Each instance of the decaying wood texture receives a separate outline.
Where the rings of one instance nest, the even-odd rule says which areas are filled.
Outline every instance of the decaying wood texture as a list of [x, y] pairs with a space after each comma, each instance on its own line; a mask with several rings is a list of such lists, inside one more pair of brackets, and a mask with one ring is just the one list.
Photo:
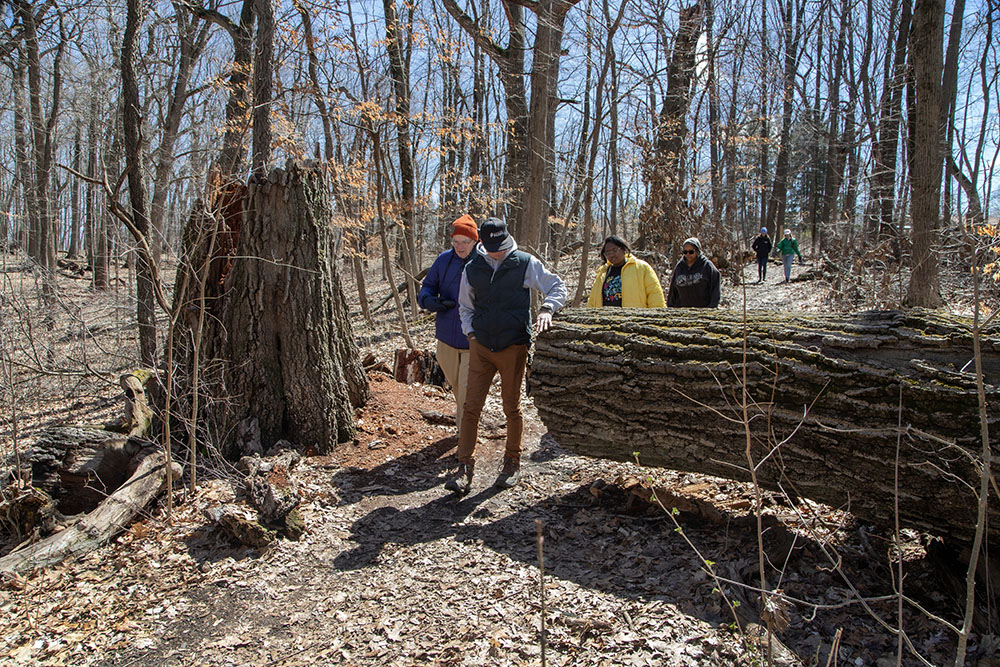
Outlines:
[[[144, 438], [150, 426], [152, 412], [146, 401], [145, 385], [152, 376], [149, 371], [138, 370], [120, 377], [125, 399], [124, 415], [103, 429], [94, 427], [51, 427], [40, 435], [31, 453], [33, 481], [43, 494], [51, 496], [57, 503], [60, 514], [88, 513], [78, 518], [72, 525], [38, 542], [15, 550], [0, 559], [0, 572], [22, 573], [59, 562], [68, 557], [82, 555], [100, 546], [127, 526], [161, 491], [166, 481], [165, 455], [161, 448]], [[171, 468], [175, 478], [181, 475], [181, 467], [175, 463]]]
[[[971, 540], [975, 524], [980, 446], [969, 321], [930, 311], [882, 311], [840, 316], [753, 312], [744, 323], [738, 313], [702, 310], [600, 310], [567, 310], [537, 342], [530, 382], [539, 415], [560, 444], [580, 454], [745, 480], [750, 479], [742, 414], [742, 376], [745, 369], [752, 457], [760, 484], [848, 510], [873, 523], [892, 527], [897, 468], [901, 525], [966, 543]], [[983, 344], [991, 432], [1000, 427], [1000, 333], [993, 329]], [[989, 539], [1000, 540], [1000, 528], [993, 521]], [[901, 444], [897, 462], [897, 434]]]
[[[67, 557], [82, 555], [100, 546], [130, 524], [136, 515], [146, 507], [165, 485], [165, 454], [158, 448], [150, 447], [144, 449], [137, 457], [140, 461], [135, 473], [120, 487], [100, 504], [95, 510], [84, 516], [67, 528], [39, 542], [14, 551], [0, 558], [0, 572], [11, 572], [22, 574], [31, 570], [60, 562]], [[179, 465], [174, 475], [179, 474]]]
[[153, 376], [149, 370], [138, 369], [120, 376], [119, 383], [123, 390], [124, 410], [116, 419], [100, 427], [84, 426], [60, 426], [50, 427], [41, 432], [30, 453], [33, 485], [50, 496], [56, 502], [61, 513], [69, 515], [90, 511], [124, 483], [136, 470], [139, 462], [133, 459], [145, 445], [153, 414], [147, 400], [146, 385]]

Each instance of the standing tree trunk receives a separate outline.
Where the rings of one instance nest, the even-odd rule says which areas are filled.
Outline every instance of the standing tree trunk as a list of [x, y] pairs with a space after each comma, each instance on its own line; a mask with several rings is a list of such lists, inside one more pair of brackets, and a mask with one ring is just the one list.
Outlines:
[[[138, 35], [144, 16], [144, 0], [127, 0], [127, 16], [122, 45], [121, 62], [123, 122], [127, 176], [132, 220], [135, 232], [149, 240], [149, 222], [141, 162], [143, 146], [141, 108], [135, 62], [137, 57]], [[140, 251], [136, 255], [136, 288], [140, 351], [140, 360], [143, 366], [155, 369], [157, 360], [155, 312], [152, 257]]]
[[797, 79], [799, 43], [802, 32], [803, 7], [798, 4], [802, 0], [788, 0], [781, 10], [783, 18], [784, 64], [782, 102], [782, 122], [773, 183], [767, 206], [766, 227], [773, 230], [776, 235], [779, 228], [784, 227], [788, 195], [788, 183], [791, 146], [791, 131], [794, 102], [795, 83]]
[[850, 4], [843, 0], [840, 16], [840, 27], [834, 59], [834, 74], [829, 86], [830, 113], [823, 193], [823, 205], [820, 220], [823, 228], [815, 232], [811, 241], [813, 255], [824, 250], [823, 238], [836, 229], [836, 222], [842, 211], [838, 205], [845, 161], [845, 147], [841, 135], [841, 113], [840, 90], [844, 75], [845, 45], [851, 14]]
[[103, 214], [99, 211], [97, 189], [93, 182], [97, 177], [97, 153], [101, 143], [99, 139], [99, 96], [95, 91], [91, 98], [88, 134], [88, 149], [87, 174], [89, 181], [85, 186], [85, 198], [87, 241], [87, 252], [92, 272], [93, 287], [97, 290], [105, 290], [109, 288], [108, 273], [108, 236]]
[[894, 251], [898, 257], [900, 251], [898, 243], [900, 235], [895, 228], [895, 185], [902, 105], [902, 97], [908, 40], [912, 13], [912, 0], [902, 0], [898, 30], [895, 37], [892, 66], [886, 77], [879, 110], [877, 143], [873, 148], [872, 195], [877, 207], [877, 223], [874, 231], [880, 241], [895, 239]]
[[[714, 6], [712, 0], [705, 0], [705, 18], [708, 79], [707, 86], [709, 113], [710, 175], [710, 182], [712, 203], [710, 217], [712, 225], [717, 231], [721, 231], [723, 200], [723, 182], [722, 171], [723, 165], [720, 147], [722, 143], [722, 134], [720, 126], [720, 110], [719, 89], [716, 71], [716, 61], [717, 47], [714, 34]], [[729, 228], [730, 233], [736, 232], [734, 228]]]
[[[80, 242], [82, 223], [81, 192], [81, 185], [75, 177], [70, 184], [71, 192], [71, 221], [69, 245], [67, 253], [68, 258], [75, 259], [80, 257]], [[76, 128], [73, 146], [73, 168], [77, 173], [81, 173], [82, 149], [82, 142], [81, 129], [78, 123]]]
[[22, 210], [27, 212], [29, 221], [25, 227], [22, 221], [22, 232], [27, 231], [27, 234], [21, 233], [16, 241], [22, 244], [30, 257], [37, 255], [37, 245], [33, 248], [32, 243], [37, 244], [37, 236], [31, 232], [32, 211], [38, 211], [35, 202], [35, 190], [32, 184], [31, 168], [28, 156], [28, 141], [25, 126], [26, 103], [24, 94], [25, 82], [26, 58], [23, 53], [10, 65], [12, 72], [11, 86], [13, 94], [13, 124], [15, 151], [15, 170], [22, 194]]
[[227, 305], [224, 317], [230, 341], [229, 360], [230, 424], [252, 417], [258, 418], [264, 449], [282, 438], [326, 454], [355, 435], [353, 409], [368, 400], [368, 387], [351, 329], [331, 241], [329, 190], [321, 169], [290, 165], [287, 171], [275, 168], [267, 177], [252, 177], [245, 206], [246, 213], [237, 248], [237, 259], [227, 281]]
[[395, 102], [395, 126], [397, 137], [397, 152], [399, 159], [401, 194], [399, 209], [402, 215], [403, 239], [403, 259], [408, 298], [415, 317], [420, 310], [416, 300], [416, 252], [414, 222], [415, 194], [415, 181], [410, 132], [410, 96], [408, 59], [404, 58], [403, 37], [399, 18], [396, 12], [395, 0], [382, 0], [385, 13], [386, 45], [389, 58], [389, 68], [393, 83]]
[[225, 130], [219, 157], [213, 169], [220, 183], [226, 183], [236, 178], [242, 171], [246, 155], [245, 134], [250, 122], [251, 102], [250, 77], [253, 48], [252, 32], [255, 16], [255, 0], [244, 0], [238, 24], [217, 11], [186, 4], [187, 9], [201, 18], [211, 21], [228, 32], [233, 42], [233, 62], [226, 88], [230, 92], [225, 109]]
[[537, 29], [533, 52], [528, 133], [529, 157], [529, 169], [526, 194], [518, 232], [519, 241], [527, 248], [539, 252], [545, 241], [554, 173], [555, 153], [554, 120], [557, 108], [557, 89], [565, 21], [568, 11], [580, 0], [542, 0], [531, 6], [537, 16]]
[[253, 83], [253, 137], [251, 167], [253, 173], [262, 177], [270, 160], [271, 144], [271, 123], [270, 118], [273, 83], [274, 15], [272, 0], [254, 0], [258, 21], [256, 44], [253, 63], [254, 78]]
[[55, 224], [52, 212], [51, 189], [51, 175], [55, 152], [53, 137], [61, 96], [61, 61], [65, 46], [65, 40], [59, 40], [53, 60], [53, 74], [50, 94], [51, 106], [47, 119], [43, 114], [42, 104], [43, 100], [39, 27], [50, 5], [44, 3], [35, 14], [35, 4], [19, 0], [14, 5], [15, 15], [20, 19], [26, 62], [28, 85], [28, 105], [32, 144], [33, 165], [24, 175], [29, 176], [29, 187], [33, 189], [34, 210], [28, 210], [31, 223], [29, 241], [29, 254], [42, 268], [46, 275], [43, 284], [44, 299], [50, 304], [54, 299], [49, 273], [55, 269]]
[[906, 302], [910, 306], [936, 307], [944, 303], [940, 294], [937, 250], [940, 242], [939, 227], [939, 212], [942, 168], [941, 93], [943, 22], [945, 11], [944, 0], [916, 0], [911, 38], [916, 99], [915, 124], [912, 130], [914, 152], [911, 170], [912, 264]]
[[702, 20], [702, 5], [697, 3], [680, 11], [680, 25], [675, 40], [667, 72], [667, 89], [656, 125], [656, 145], [649, 164], [644, 168], [644, 175], [649, 183], [650, 191], [639, 215], [639, 233], [642, 247], [671, 255], [681, 230], [689, 228], [690, 214], [687, 208], [685, 187], [680, 176], [687, 132], [686, 119], [691, 100], [691, 83], [694, 75], [696, 51]]

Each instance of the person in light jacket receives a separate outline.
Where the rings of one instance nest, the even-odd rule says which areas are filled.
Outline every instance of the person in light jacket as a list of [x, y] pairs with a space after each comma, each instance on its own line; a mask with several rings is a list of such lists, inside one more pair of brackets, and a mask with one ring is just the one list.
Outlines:
[[633, 256], [624, 240], [612, 234], [606, 238], [602, 246], [601, 257], [605, 263], [598, 270], [590, 294], [587, 305], [592, 308], [607, 307], [645, 308], [660, 308], [665, 307], [664, 293], [654, 270], [648, 263]]
[[425, 277], [417, 299], [422, 308], [436, 313], [435, 324], [435, 336], [437, 340], [436, 358], [453, 390], [456, 402], [456, 424], [460, 429], [467, 385], [469, 361], [469, 343], [462, 330], [457, 304], [462, 274], [466, 265], [472, 258], [473, 250], [478, 240], [478, 230], [473, 218], [466, 214], [452, 222], [451, 248], [438, 255]]
[[790, 229], [785, 229], [784, 234], [784, 238], [775, 246], [774, 251], [776, 254], [780, 254], [783, 263], [784, 273], [784, 283], [788, 283], [790, 280], [792, 264], [795, 256], [797, 255], [801, 263], [802, 257], [799, 251], [797, 240], [793, 238], [792, 233]]
[[700, 241], [692, 236], [683, 243], [683, 257], [675, 267], [668, 291], [667, 307], [718, 307], [721, 295], [721, 276], [714, 264], [703, 256]]

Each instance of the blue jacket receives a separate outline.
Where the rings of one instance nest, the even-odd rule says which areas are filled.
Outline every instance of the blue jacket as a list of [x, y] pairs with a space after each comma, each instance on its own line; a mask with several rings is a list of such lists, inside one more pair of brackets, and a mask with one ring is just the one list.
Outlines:
[[[441, 341], [457, 349], [468, 349], [469, 343], [462, 330], [457, 304], [462, 273], [466, 263], [475, 255], [471, 252], [466, 259], [460, 258], [452, 248], [441, 253], [435, 260], [424, 279], [417, 299], [420, 306], [428, 310], [436, 311], [436, 338]], [[452, 306], [442, 310], [430, 297], [436, 297], [453, 302]]]

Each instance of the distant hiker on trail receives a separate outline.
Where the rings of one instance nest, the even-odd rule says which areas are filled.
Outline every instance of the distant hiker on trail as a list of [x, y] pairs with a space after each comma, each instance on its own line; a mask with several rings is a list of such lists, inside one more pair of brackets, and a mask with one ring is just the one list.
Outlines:
[[470, 342], [470, 359], [467, 392], [459, 434], [457, 473], [445, 483], [445, 488], [463, 496], [470, 491], [474, 468], [474, 455], [481, 412], [494, 377], [500, 372], [503, 410], [507, 419], [506, 446], [501, 471], [494, 484], [497, 488], [510, 488], [520, 481], [520, 462], [523, 425], [520, 397], [532, 332], [530, 317], [531, 288], [545, 295], [533, 329], [540, 333], [551, 328], [552, 314], [566, 302], [566, 290], [562, 280], [544, 267], [540, 260], [518, 249], [504, 222], [496, 218], [485, 220], [479, 231], [480, 243], [463, 272], [458, 302], [462, 329]]
[[790, 282], [792, 263], [796, 254], [800, 261], [804, 261], [799, 251], [797, 240], [792, 237], [792, 233], [790, 229], [785, 229], [784, 234], [784, 238], [774, 247], [774, 252], [781, 255], [784, 271], [784, 283]]
[[664, 294], [658, 278], [652, 267], [646, 262], [633, 256], [626, 242], [618, 236], [612, 235], [605, 238], [600, 255], [605, 263], [599, 268], [589, 296], [587, 306], [593, 308], [603, 307], [650, 308], [661, 308], [665, 306]]
[[768, 261], [773, 245], [771, 240], [767, 233], [766, 227], [762, 227], [759, 236], [755, 238], [752, 244], [752, 249], [756, 254], [758, 273], [758, 283], [764, 282], [766, 278], [767, 266]]
[[697, 238], [691, 237], [683, 243], [683, 257], [675, 266], [668, 291], [667, 306], [671, 308], [680, 307], [718, 307], [721, 295], [721, 276], [714, 264], [702, 255], [701, 244]]
[[452, 223], [451, 243], [452, 248], [439, 254], [428, 271], [417, 299], [422, 308], [436, 313], [435, 334], [437, 341], [436, 358], [453, 390], [456, 401], [456, 426], [460, 427], [466, 392], [469, 362], [469, 343], [462, 330], [457, 303], [463, 270], [472, 257], [472, 252], [478, 240], [478, 231], [473, 218], [466, 213]]

